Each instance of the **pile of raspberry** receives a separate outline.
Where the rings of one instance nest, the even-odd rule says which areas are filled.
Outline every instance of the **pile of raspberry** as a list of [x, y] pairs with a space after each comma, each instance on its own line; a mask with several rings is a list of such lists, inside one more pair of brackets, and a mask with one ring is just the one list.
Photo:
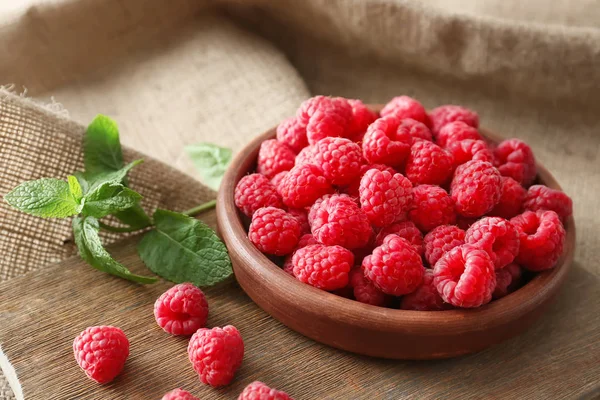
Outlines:
[[335, 97], [316, 96], [302, 103], [295, 116], [284, 121], [277, 127], [276, 138], [263, 141], [258, 154], [256, 172], [243, 177], [235, 189], [235, 205], [249, 218], [248, 239], [262, 252], [272, 257], [286, 272], [300, 281], [320, 289], [376, 306], [425, 311], [478, 307], [518, 289], [535, 273], [553, 268], [563, 253], [565, 234], [563, 223], [572, 215], [572, 201], [567, 195], [536, 182], [536, 162], [531, 148], [520, 139], [509, 139], [497, 144], [489, 141], [479, 132], [479, 114], [463, 106], [443, 105], [428, 112], [417, 100], [407, 96], [395, 97], [377, 113], [358, 100]]

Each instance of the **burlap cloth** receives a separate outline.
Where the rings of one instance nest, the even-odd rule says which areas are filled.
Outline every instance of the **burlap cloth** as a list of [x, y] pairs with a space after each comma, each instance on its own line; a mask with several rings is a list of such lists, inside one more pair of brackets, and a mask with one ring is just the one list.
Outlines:
[[[414, 96], [430, 107], [446, 103], [462, 103], [479, 111], [483, 125], [505, 136], [519, 136], [532, 144], [538, 159], [550, 169], [574, 200], [578, 235], [576, 264], [598, 278], [600, 163], [600, 1], [588, 0], [554, 2], [509, 0], [479, 1], [438, 0], [421, 3], [394, 0], [220, 1], [216, 11], [209, 2], [146, 0], [56, 0], [28, 8], [12, 3], [10, 13], [0, 14], [0, 84], [15, 84], [0, 95], [0, 196], [21, 181], [46, 176], [62, 177], [81, 167], [80, 139], [84, 124], [99, 112], [118, 119], [129, 157], [142, 153], [153, 157], [133, 174], [133, 184], [145, 197], [145, 205], [151, 208], [159, 204], [178, 210], [215, 195], [179, 171], [197, 176], [182, 150], [184, 145], [204, 140], [239, 149], [246, 141], [292, 113], [301, 100], [312, 94], [335, 94], [380, 103], [399, 93]], [[7, 280], [73, 254], [68, 221], [44, 221], [18, 213], [0, 204], [0, 280]], [[13, 399], [5, 380], [0, 375], [0, 400]], [[25, 89], [37, 102], [15, 95]]]

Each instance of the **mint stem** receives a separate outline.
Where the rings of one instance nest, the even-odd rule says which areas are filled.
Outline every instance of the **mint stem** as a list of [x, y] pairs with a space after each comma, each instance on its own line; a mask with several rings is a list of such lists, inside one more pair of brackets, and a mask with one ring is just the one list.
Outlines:
[[134, 232], [140, 230], [140, 228], [138, 227], [116, 227], [109, 225], [106, 224], [100, 221], [98, 221], [100, 228], [112, 232], [122, 233], [125, 232]]
[[183, 214], [190, 216], [195, 216], [205, 211], [215, 208], [216, 204], [216, 200], [212, 200], [205, 203], [199, 205], [195, 207], [183, 212]]

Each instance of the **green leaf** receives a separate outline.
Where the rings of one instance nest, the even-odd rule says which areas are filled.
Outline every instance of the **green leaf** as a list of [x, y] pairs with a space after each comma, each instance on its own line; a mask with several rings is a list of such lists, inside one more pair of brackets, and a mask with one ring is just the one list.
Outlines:
[[100, 186], [106, 183], [113, 183], [122, 184], [129, 171], [134, 167], [142, 163], [143, 161], [141, 158], [130, 163], [124, 167], [116, 171], [104, 172], [93, 175], [88, 175], [86, 170], [85, 177], [88, 182], [89, 186], [88, 190], [90, 193], [94, 191]]
[[95, 268], [101, 271], [132, 281], [145, 284], [157, 282], [157, 278], [137, 275], [132, 273], [124, 266], [112, 258], [110, 254], [105, 250], [98, 235], [99, 225], [97, 219], [93, 217], [78, 217], [74, 218], [72, 224], [75, 241], [82, 259]]
[[71, 194], [76, 202], [79, 203], [81, 200], [83, 196], [83, 190], [76, 177], [72, 175], [68, 175], [68, 181], [69, 187]]
[[191, 282], [198, 286], [205, 286], [212, 285], [225, 279], [232, 274], [231, 262], [226, 248], [224, 244], [212, 229], [200, 221], [182, 214], [170, 211], [158, 209], [154, 215], [155, 229], [147, 233], [138, 245], [138, 251], [141, 258], [148, 267], [156, 274], [176, 283]]
[[139, 204], [135, 204], [134, 206], [126, 210], [114, 213], [114, 216], [120, 220], [120, 221], [134, 229], [141, 229], [152, 225], [152, 221]]
[[192, 161], [199, 172], [202, 179], [205, 184], [214, 190], [218, 190], [223, 176], [232, 158], [232, 153], [231, 149], [221, 147], [207, 143], [199, 143], [201, 144], [190, 145], [185, 148]]
[[89, 176], [114, 171], [121, 169], [123, 165], [123, 157], [120, 143], [118, 127], [115, 121], [108, 117], [103, 115], [98, 115], [90, 124], [87, 129], [83, 140], [85, 172]]
[[86, 197], [85, 203], [83, 209], [83, 213], [97, 218], [101, 218], [108, 215], [131, 208], [138, 203], [142, 196], [138, 193], [120, 184], [110, 182], [102, 185], [95, 191]]
[[39, 180], [25, 182], [15, 188], [4, 197], [7, 203], [23, 212], [40, 217], [51, 218], [64, 218], [80, 213], [80, 206], [73, 197], [68, 183], [62, 180], [51, 178], [44, 178]]
[[89, 183], [85, 178], [85, 174], [82, 172], [78, 171], [73, 173], [73, 175], [77, 180], [79, 184], [82, 191], [83, 196], [84, 195], [88, 192], [89, 188]]

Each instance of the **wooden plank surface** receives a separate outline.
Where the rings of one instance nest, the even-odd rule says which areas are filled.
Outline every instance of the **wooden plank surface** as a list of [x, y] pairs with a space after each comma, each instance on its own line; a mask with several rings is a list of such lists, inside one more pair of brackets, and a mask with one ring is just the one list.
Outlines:
[[[171, 284], [164, 282], [149, 286], [139, 286], [93, 270], [76, 257], [0, 285], [0, 345], [12, 363], [21, 382], [26, 399], [159, 399], [163, 393], [176, 387], [184, 387], [203, 399], [233, 399], [252, 380], [261, 380], [286, 391], [296, 399], [337, 399], [464, 398], [524, 399], [592, 398], [599, 395], [600, 359], [600, 283], [598, 278], [575, 263], [566, 285], [546, 314], [524, 335], [480, 353], [451, 360], [411, 362], [381, 360], [359, 356], [326, 347], [295, 333], [270, 317], [250, 301], [233, 280], [206, 290], [210, 308], [209, 327], [233, 324], [242, 332], [246, 347], [244, 362], [233, 383], [228, 387], [216, 390], [200, 383], [187, 359], [187, 339], [168, 336], [155, 323], [152, 312], [154, 300]], [[71, 347], [73, 338], [88, 325], [112, 324], [121, 327], [131, 340], [131, 354], [123, 373], [112, 384], [101, 386], [86, 378], [74, 360]], [[135, 239], [112, 246], [111, 252], [134, 271], [141, 272], [144, 268], [135, 251]], [[214, 223], [214, 215], [207, 218]]]

